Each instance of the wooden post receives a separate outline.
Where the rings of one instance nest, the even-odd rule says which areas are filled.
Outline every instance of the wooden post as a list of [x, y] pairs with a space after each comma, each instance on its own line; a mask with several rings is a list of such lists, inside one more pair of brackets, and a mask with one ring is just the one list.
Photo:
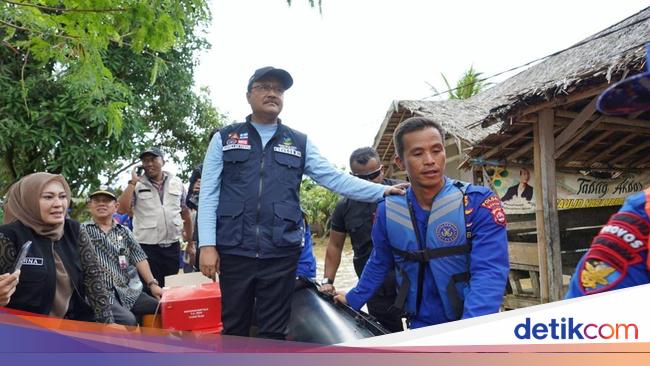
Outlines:
[[543, 109], [539, 114], [534, 130], [534, 150], [535, 184], [534, 192], [536, 203], [536, 217], [540, 275], [540, 299], [542, 303], [560, 300], [562, 296], [562, 272], [560, 246], [559, 223], [557, 210], [556, 169], [554, 156], [555, 150], [554, 121], [554, 111], [550, 109]]

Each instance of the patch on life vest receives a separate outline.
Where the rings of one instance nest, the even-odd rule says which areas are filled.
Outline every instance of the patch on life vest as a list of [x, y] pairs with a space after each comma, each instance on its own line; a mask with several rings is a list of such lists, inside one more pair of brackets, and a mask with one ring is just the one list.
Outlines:
[[632, 213], [626, 212], [612, 215], [607, 224], [602, 228], [597, 237], [607, 237], [619, 245], [622, 249], [633, 252], [639, 252], [647, 249], [646, 245], [648, 238], [648, 223], [641, 217]]
[[282, 140], [282, 144], [286, 146], [292, 146], [293, 144], [293, 143], [292, 139], [288, 136], [284, 135]]
[[225, 146], [226, 145], [231, 145], [236, 144], [238, 143], [239, 135], [237, 132], [232, 132], [230, 133], [229, 133], [228, 137], [226, 140]]
[[438, 238], [439, 239], [446, 243], [451, 243], [455, 241], [458, 237], [459, 231], [458, 227], [454, 224], [450, 222], [443, 222], [437, 226], [435, 231]]
[[586, 258], [582, 267], [579, 271], [580, 281], [580, 287], [585, 294], [591, 294], [609, 290], [613, 288], [623, 277], [622, 270], [607, 262], [600, 260]]
[[236, 149], [249, 150], [251, 149], [251, 146], [249, 145], [240, 144], [235, 142], [235, 143], [230, 144], [223, 146], [223, 151], [227, 151]]
[[502, 207], [500, 199], [496, 196], [489, 196], [481, 205], [482, 207], [487, 208], [491, 212], [494, 222], [499, 225], [505, 226], [507, 222], [506, 220], [506, 216], [505, 212]]
[[300, 151], [294, 147], [296, 146], [290, 146], [278, 145], [273, 148], [275, 152], [292, 155], [297, 157], [301, 157], [302, 156], [301, 151]]

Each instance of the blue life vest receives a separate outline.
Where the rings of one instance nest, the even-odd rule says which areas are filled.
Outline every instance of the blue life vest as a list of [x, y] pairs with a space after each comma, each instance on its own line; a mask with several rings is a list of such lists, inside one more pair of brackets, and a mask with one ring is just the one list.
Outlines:
[[216, 237], [217, 247], [220, 253], [260, 258], [276, 258], [294, 255], [300, 252], [303, 235], [303, 218], [299, 203], [299, 192], [305, 165], [307, 136], [278, 122], [277, 131], [264, 148], [257, 131], [248, 118], [246, 122], [226, 126], [220, 130], [223, 147], [223, 171], [221, 177], [220, 199], [217, 209], [217, 228]]
[[468, 183], [447, 179], [445, 185], [434, 199], [427, 224], [426, 237], [422, 239], [425, 248], [420, 246], [412, 207], [407, 195], [401, 196], [390, 196], [386, 198], [386, 226], [389, 242], [392, 248], [397, 269], [398, 294], [396, 304], [408, 317], [418, 313], [424, 277], [424, 266], [428, 265], [433, 275], [448, 321], [461, 319], [465, 295], [469, 290], [469, 271], [471, 244], [471, 232], [467, 231], [465, 216], [465, 193]]

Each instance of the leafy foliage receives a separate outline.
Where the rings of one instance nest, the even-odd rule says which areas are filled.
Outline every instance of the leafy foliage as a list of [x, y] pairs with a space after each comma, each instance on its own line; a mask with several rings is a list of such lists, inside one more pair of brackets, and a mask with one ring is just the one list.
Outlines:
[[[449, 99], [467, 99], [485, 89], [491, 85], [490, 83], [485, 83], [481, 78], [482, 73], [478, 72], [471, 65], [470, 68], [466, 70], [457, 82], [455, 87], [453, 89], [445, 75], [441, 73], [441, 75], [445, 83], [448, 93]], [[432, 88], [435, 93], [439, 93], [436, 89]]]
[[139, 151], [145, 146], [160, 145], [170, 158], [179, 163], [184, 177], [202, 159], [208, 133], [221, 125], [223, 116], [210, 104], [208, 91], [193, 92], [193, 75], [196, 52], [210, 47], [196, 29], [209, 18], [204, 0], [146, 1], [124, 0], [40, 1], [36, 4], [0, 0], [0, 89], [0, 188], [1, 196], [17, 178], [35, 171], [46, 171], [63, 174], [69, 181], [75, 195], [82, 195], [89, 187], [98, 185], [100, 178], [111, 183], [116, 176], [134, 163]]
[[[93, 109], [93, 118], [96, 123], [103, 125], [109, 134], [121, 132], [124, 125], [122, 114], [131, 97], [129, 90], [114, 74], [105, 62], [106, 53], [113, 46], [129, 49], [134, 55], [150, 54], [155, 61], [150, 70], [149, 80], [155, 81], [161, 64], [160, 53], [167, 52], [185, 40], [186, 32], [209, 21], [209, 10], [205, 0], [42, 0], [35, 2], [0, 0], [0, 37], [5, 48], [10, 48], [24, 64], [31, 63], [42, 66], [56, 66], [55, 76], [66, 88], [76, 91], [75, 104], [79, 109]], [[28, 114], [32, 112], [27, 95], [31, 89], [24, 78], [25, 74], [21, 72], [22, 98]]]
[[309, 222], [313, 229], [317, 229], [319, 236], [323, 236], [323, 231], [330, 227], [330, 218], [333, 211], [339, 198], [337, 194], [323, 187], [318, 185], [312, 179], [306, 178], [302, 180], [300, 196], [301, 202], [301, 206], [306, 213]]

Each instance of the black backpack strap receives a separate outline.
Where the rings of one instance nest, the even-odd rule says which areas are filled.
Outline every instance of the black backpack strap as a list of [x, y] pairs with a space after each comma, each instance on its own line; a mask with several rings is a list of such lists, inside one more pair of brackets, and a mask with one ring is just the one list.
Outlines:
[[468, 282], [470, 278], [470, 272], [463, 272], [455, 274], [451, 277], [447, 286], [447, 296], [450, 305], [454, 312], [456, 316], [456, 320], [461, 318], [463, 313], [464, 307], [464, 303], [458, 292], [456, 287], [456, 283], [461, 282]]
[[416, 251], [403, 251], [392, 247], [392, 251], [402, 257], [407, 261], [416, 262], [427, 262], [433, 259], [449, 256], [463, 254], [467, 254], [471, 252], [471, 244], [463, 244], [465, 245], [437, 248], [428, 248]]
[[399, 288], [394, 302], [388, 309], [389, 313], [395, 316], [403, 317], [407, 315], [404, 311], [404, 307], [410, 286], [410, 281], [404, 269], [399, 269], [402, 277], [402, 282]]

